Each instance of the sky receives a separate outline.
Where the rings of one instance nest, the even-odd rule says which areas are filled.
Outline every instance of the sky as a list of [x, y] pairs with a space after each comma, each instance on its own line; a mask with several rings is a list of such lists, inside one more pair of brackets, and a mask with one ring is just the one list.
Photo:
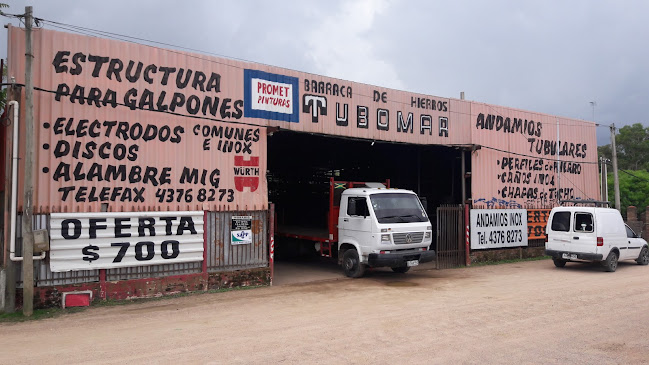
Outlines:
[[[466, 99], [560, 116], [594, 121], [602, 125], [598, 130], [598, 145], [610, 143], [609, 125], [614, 122], [617, 127], [637, 123], [649, 127], [649, 21], [649, 1], [602, 0], [488, 1], [351, 0], [221, 1], [196, 0], [176, 1], [164, 0], [112, 1], [68, 0], [14, 1], [0, 0], [10, 6], [3, 12], [22, 15], [27, 4], [33, 6], [34, 16], [43, 19], [195, 49], [203, 53], [262, 63], [332, 77], [434, 96], [458, 98], [463, 91]], [[0, 36], [0, 57], [6, 58], [7, 48], [6, 28]], [[3, 22], [19, 25], [16, 19], [3, 18]], [[48, 25], [48, 29], [61, 30]]]

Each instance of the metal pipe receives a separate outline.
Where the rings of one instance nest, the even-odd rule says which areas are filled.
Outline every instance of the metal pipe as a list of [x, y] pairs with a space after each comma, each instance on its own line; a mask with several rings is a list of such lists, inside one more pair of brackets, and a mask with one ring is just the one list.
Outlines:
[[462, 201], [462, 205], [466, 204], [466, 170], [465, 153], [464, 149], [460, 149], [461, 157], [461, 189]]
[[615, 125], [611, 124], [610, 128], [611, 136], [612, 158], [613, 167], [614, 187], [614, 192], [615, 206], [618, 211], [621, 211], [620, 192], [619, 186], [618, 167], [617, 152], [616, 150]]
[[561, 186], [560, 182], [561, 176], [561, 172], [560, 151], [561, 147], [560, 142], [560, 137], [559, 122], [557, 117], [556, 120], [557, 142], [556, 156], [557, 158], [557, 167], [556, 171], [557, 177], [557, 205], [561, 205], [560, 200], [561, 202]]
[[[17, 197], [18, 162], [19, 146], [18, 140], [19, 134], [19, 127], [18, 123], [19, 111], [19, 105], [18, 101], [12, 100], [7, 103], [8, 106], [13, 106], [13, 135], [12, 168], [11, 200], [10, 236], [10, 261], [22, 261], [24, 257], [16, 256], [15, 249], [16, 243]], [[38, 256], [34, 256], [34, 260], [41, 260], [45, 258], [46, 253], [44, 252]]]

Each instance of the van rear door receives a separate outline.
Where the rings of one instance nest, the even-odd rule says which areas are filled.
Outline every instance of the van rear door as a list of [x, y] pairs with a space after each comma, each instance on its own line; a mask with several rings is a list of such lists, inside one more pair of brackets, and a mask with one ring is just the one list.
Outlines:
[[566, 246], [570, 243], [571, 211], [554, 211], [550, 219], [550, 223], [548, 227], [548, 240], [546, 245], [546, 249], [558, 251], [564, 251], [568, 250]]
[[595, 220], [593, 214], [590, 212], [577, 211], [573, 213], [573, 219], [572, 232], [570, 242], [570, 251], [585, 253], [597, 253], [597, 237], [595, 229]]

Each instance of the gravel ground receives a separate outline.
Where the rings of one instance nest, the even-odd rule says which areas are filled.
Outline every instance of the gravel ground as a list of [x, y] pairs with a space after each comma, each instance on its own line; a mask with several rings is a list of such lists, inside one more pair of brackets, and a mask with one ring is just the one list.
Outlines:
[[649, 364], [649, 267], [621, 262], [616, 273], [604, 273], [597, 265], [569, 264], [563, 269], [556, 269], [550, 260], [539, 261], [447, 270], [421, 270], [402, 275], [381, 271], [370, 272], [365, 278], [353, 280], [341, 277], [313, 283], [294, 284], [249, 290], [199, 295], [112, 307], [99, 307], [50, 319], [22, 323], [0, 324], [1, 363], [11, 364], [134, 363], [212, 363], [216, 364], [321, 363], [435, 364], [444, 363], [566, 364], [571, 363], [600, 364]]

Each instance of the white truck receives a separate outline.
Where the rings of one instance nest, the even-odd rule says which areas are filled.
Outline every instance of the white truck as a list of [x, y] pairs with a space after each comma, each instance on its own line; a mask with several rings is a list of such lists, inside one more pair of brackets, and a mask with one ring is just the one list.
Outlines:
[[412, 267], [435, 259], [435, 252], [429, 249], [432, 242], [432, 226], [424, 208], [416, 194], [408, 190], [389, 188], [377, 183], [359, 183], [330, 180], [329, 232], [307, 232], [294, 228], [278, 227], [278, 234], [288, 237], [315, 242], [322, 256], [338, 258], [338, 263], [342, 265], [345, 275], [355, 278], [363, 276], [367, 267], [390, 267], [394, 272], [405, 273]]
[[606, 271], [613, 272], [617, 269], [618, 260], [634, 260], [641, 265], [649, 265], [649, 248], [647, 242], [625, 224], [619, 211], [615, 209], [598, 207], [566, 206], [568, 207], [556, 207], [552, 209], [547, 227], [547, 239], [545, 247], [546, 255], [551, 256], [556, 267], [564, 267], [568, 261], [581, 262], [587, 261], [594, 262], [600, 262]]

